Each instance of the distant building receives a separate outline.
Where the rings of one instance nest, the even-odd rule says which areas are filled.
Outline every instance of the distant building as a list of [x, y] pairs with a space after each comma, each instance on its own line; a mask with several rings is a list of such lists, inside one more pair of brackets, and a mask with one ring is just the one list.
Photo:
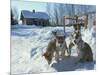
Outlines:
[[22, 10], [21, 13], [21, 18], [20, 19], [22, 20], [22, 24], [29, 25], [45, 25], [43, 26], [48, 25], [49, 25], [49, 16], [44, 12], [35, 12], [35, 10], [33, 10], [33, 12], [26, 10]]

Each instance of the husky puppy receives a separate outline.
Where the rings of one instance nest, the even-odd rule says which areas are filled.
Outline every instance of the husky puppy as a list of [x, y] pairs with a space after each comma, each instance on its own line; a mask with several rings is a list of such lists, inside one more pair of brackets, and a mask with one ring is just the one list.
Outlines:
[[54, 56], [57, 61], [58, 61], [63, 58], [64, 58], [65, 54], [65, 51], [68, 52], [68, 50], [65, 40], [65, 36], [58, 35], [58, 33], [55, 34], [55, 39], [51, 40], [48, 44], [46, 51], [43, 55], [48, 62], [48, 64], [50, 64], [52, 60], [52, 59]]
[[93, 60], [93, 54], [91, 48], [88, 43], [87, 43], [82, 40], [80, 32], [74, 32], [72, 35], [72, 41], [69, 46], [70, 53], [71, 55], [71, 48], [74, 46], [76, 46], [78, 54], [79, 60], [81, 62], [92, 62]]

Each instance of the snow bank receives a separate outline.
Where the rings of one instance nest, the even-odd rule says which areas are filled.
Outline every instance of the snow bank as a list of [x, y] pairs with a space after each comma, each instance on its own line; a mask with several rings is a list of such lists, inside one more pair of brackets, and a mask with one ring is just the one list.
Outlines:
[[[85, 32], [83, 28], [82, 35], [83, 40], [90, 44], [90, 45], [92, 48], [94, 56], [94, 62], [92, 63], [87, 63], [83, 64], [79, 63], [80, 64], [76, 64], [72, 61], [77, 61], [77, 56], [76, 58], [77, 53], [73, 48], [72, 52], [72, 56], [71, 58], [67, 58], [67, 56], [62, 62], [58, 63], [54, 63], [51, 68], [47, 63], [47, 62], [43, 56], [42, 58], [42, 54], [45, 52], [45, 48], [46, 48], [48, 43], [53, 37], [52, 33], [51, 32], [56, 29], [60, 29], [60, 30], [64, 28], [62, 27], [38, 27], [34, 25], [30, 26], [24, 25], [18, 25], [10, 27], [12, 28], [11, 33], [11, 73], [14, 74], [29, 73], [33, 73], [50, 72], [57, 72], [66, 71], [83, 70], [90, 70], [95, 69], [95, 57], [96, 46], [95, 37], [92, 36], [92, 32], [94, 31], [87, 29]], [[66, 26], [66, 41], [68, 46], [70, 41], [70, 36], [73, 31], [73, 28], [72, 27], [68, 27], [68, 29]]]

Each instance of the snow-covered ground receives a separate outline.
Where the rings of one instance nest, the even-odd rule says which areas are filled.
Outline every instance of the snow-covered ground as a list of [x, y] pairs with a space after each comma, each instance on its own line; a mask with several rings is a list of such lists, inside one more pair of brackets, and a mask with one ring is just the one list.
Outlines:
[[[63, 27], [39, 27], [38, 25], [38, 27], [34, 25], [30, 26], [24, 25], [14, 25], [16, 26], [12, 26], [11, 31], [11, 73], [14, 74], [31, 73], [35, 73], [50, 72], [54, 72], [71, 71], [75, 71], [79, 70], [77, 71], [84, 70], [92, 70], [96, 68], [95, 66], [96, 58], [95, 60], [96, 56], [96, 37], [91, 34], [95, 33], [94, 34], [96, 33], [91, 29], [87, 29], [87, 30], [82, 29], [82, 37], [84, 41], [88, 43], [91, 47], [93, 52], [94, 62], [90, 63], [86, 63], [82, 64], [82, 63], [75, 64], [75, 61], [77, 61], [77, 54], [76, 50], [73, 49], [72, 52], [72, 56], [69, 58], [66, 57], [66, 58], [59, 63], [53, 63], [52, 66], [50, 66], [48, 65], [46, 60], [45, 59], [42, 55], [45, 51], [45, 47], [46, 48], [48, 43], [53, 37], [52, 33], [50, 32], [56, 29], [63, 29]], [[69, 45], [71, 33], [73, 32], [73, 27], [66, 27], [66, 39], [67, 45]]]

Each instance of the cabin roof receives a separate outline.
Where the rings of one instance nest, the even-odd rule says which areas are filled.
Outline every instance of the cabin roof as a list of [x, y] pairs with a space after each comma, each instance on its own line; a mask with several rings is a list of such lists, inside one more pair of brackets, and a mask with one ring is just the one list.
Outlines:
[[49, 19], [49, 16], [44, 12], [36, 12], [34, 13], [30, 11], [26, 10], [22, 10], [21, 12], [24, 18], [32, 18], [45, 19]]

